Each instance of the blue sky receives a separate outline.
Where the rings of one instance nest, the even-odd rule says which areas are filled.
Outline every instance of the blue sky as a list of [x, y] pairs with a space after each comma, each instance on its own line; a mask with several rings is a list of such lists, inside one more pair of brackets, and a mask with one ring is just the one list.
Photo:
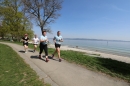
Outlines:
[[[98, 39], [117, 40], [125, 40], [130, 41], [130, 0], [64, 0], [63, 5], [62, 3], [62, 8], [60, 11], [61, 16], [56, 20], [55, 21], [54, 23], [50, 24], [50, 26], [53, 32], [53, 34], [49, 34], [48, 32], [47, 36], [50, 38], [54, 36], [58, 30], [61, 31], [61, 36], [62, 34], [63, 38], [83, 38]], [[35, 33], [39, 36], [41, 35], [40, 28], [34, 25], [33, 29]]]

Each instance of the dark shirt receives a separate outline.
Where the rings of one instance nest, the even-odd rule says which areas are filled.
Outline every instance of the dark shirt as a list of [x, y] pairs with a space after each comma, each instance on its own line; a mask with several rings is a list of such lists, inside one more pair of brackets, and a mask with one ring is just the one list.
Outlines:
[[[23, 37], [22, 39], [25, 40], [25, 41], [23, 41], [23, 43], [28, 43], [29, 38], [28, 37], [27, 38]], [[26, 41], [26, 42], [25, 42]]]

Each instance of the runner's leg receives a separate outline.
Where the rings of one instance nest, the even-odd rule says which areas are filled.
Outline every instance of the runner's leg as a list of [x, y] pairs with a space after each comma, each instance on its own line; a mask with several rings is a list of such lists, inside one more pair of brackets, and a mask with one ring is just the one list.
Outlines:
[[43, 45], [41, 43], [40, 46], [39, 58], [41, 58], [41, 55], [43, 51]]
[[50, 61], [48, 59], [48, 50], [47, 45], [44, 45], [44, 50], [46, 58], [46, 62]]

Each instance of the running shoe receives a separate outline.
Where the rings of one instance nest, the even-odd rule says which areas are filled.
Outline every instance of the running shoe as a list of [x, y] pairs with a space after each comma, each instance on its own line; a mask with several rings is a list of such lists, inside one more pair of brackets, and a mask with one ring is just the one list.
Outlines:
[[59, 63], [60, 62], [63, 60], [59, 59]]
[[52, 54], [52, 60], [54, 58], [54, 54]]
[[47, 57], [46, 60], [47, 63], [49, 61]]
[[39, 55], [39, 59], [41, 59], [41, 55]]

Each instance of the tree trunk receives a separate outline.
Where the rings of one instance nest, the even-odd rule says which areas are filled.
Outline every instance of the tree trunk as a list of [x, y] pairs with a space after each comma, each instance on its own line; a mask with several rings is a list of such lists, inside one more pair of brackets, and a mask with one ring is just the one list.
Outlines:
[[43, 30], [43, 27], [41, 27], [41, 34]]

